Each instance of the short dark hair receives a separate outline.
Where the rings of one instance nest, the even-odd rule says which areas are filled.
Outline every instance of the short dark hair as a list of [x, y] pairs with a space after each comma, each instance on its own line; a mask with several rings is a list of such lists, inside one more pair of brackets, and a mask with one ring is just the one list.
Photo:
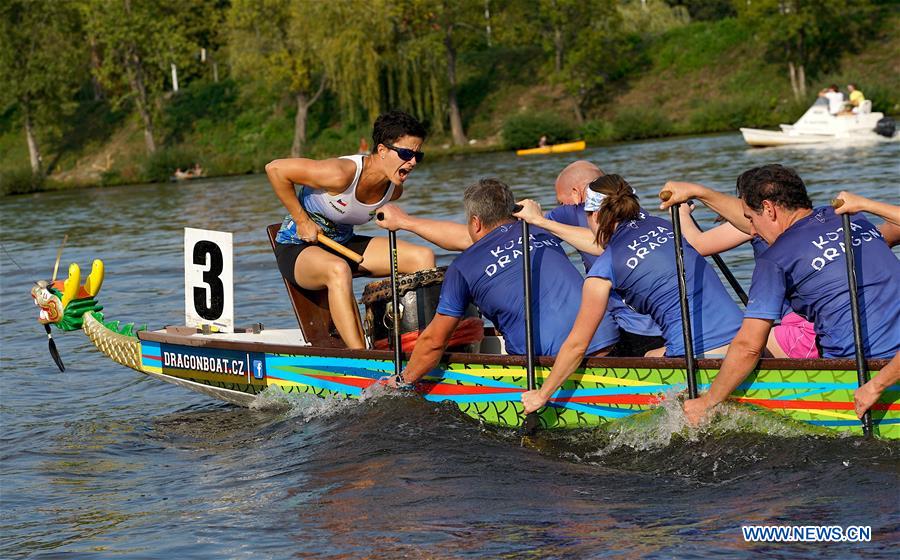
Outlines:
[[409, 136], [426, 139], [427, 133], [423, 125], [411, 115], [405, 112], [395, 110], [380, 115], [376, 120], [373, 126], [372, 138], [374, 143], [373, 148], [376, 149], [379, 144], [393, 144], [400, 138], [404, 136]]
[[514, 196], [508, 185], [495, 178], [484, 178], [466, 188], [464, 192], [463, 199], [467, 220], [474, 216], [478, 216], [484, 226], [490, 227], [510, 219], [515, 202]]
[[763, 200], [768, 200], [788, 210], [805, 209], [812, 209], [812, 204], [803, 181], [795, 170], [778, 164], [769, 164], [745, 171], [738, 177], [736, 185], [737, 194], [754, 212], [761, 212]]

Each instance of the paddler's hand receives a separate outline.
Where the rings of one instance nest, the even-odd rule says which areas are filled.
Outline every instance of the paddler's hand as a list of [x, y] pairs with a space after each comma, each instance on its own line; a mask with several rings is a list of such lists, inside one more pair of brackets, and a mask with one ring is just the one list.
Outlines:
[[877, 390], [872, 380], [857, 389], [854, 394], [854, 409], [858, 418], [861, 419], [867, 410], [877, 401], [881, 394], [881, 392]]
[[313, 244], [317, 243], [317, 237], [321, 230], [315, 222], [307, 218], [306, 220], [296, 222], [297, 233], [301, 240], [306, 243]]
[[521, 219], [531, 224], [534, 224], [544, 218], [540, 204], [533, 200], [529, 199], [525, 199], [517, 202], [522, 208], [520, 211], [512, 213], [514, 217]]
[[669, 181], [664, 185], [659, 194], [661, 201], [660, 209], [664, 210], [675, 204], [684, 203], [693, 198], [700, 198], [706, 187], [694, 183], [674, 181]]
[[843, 201], [844, 202], [834, 209], [836, 214], [852, 214], [867, 211], [869, 201], [864, 197], [845, 191], [841, 191], [834, 199]]
[[410, 216], [398, 206], [391, 203], [381, 207], [376, 211], [375, 218], [375, 224], [387, 230], [396, 231], [405, 229]]
[[526, 415], [536, 411], [545, 405], [548, 399], [542, 395], [539, 390], [532, 390], [522, 393], [521, 399]]
[[684, 401], [683, 406], [684, 413], [688, 424], [693, 427], [697, 427], [707, 416], [713, 405], [710, 403], [708, 393], [705, 393], [694, 399], [688, 399]]

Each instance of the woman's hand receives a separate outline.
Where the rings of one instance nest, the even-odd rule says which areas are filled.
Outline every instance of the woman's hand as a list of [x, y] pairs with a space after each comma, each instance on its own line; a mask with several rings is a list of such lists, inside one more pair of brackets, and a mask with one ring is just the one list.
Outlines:
[[297, 233], [301, 240], [306, 243], [315, 244], [318, 242], [317, 238], [321, 230], [317, 224], [308, 218], [302, 221], [296, 222]]
[[531, 390], [523, 393], [521, 398], [526, 414], [529, 414], [536, 411], [545, 405], [547, 401], [547, 398], [542, 396], [539, 390]]
[[517, 202], [518, 205], [522, 206], [522, 210], [513, 213], [513, 216], [523, 220], [530, 224], [536, 224], [536, 221], [541, 221], [544, 217], [540, 204], [533, 200], [529, 199], [525, 199]]

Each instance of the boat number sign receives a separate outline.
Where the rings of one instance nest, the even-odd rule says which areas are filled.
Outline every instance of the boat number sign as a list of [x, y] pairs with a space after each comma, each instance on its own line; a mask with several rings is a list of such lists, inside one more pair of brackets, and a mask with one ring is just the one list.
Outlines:
[[185, 296], [185, 325], [199, 327], [207, 325], [220, 332], [233, 332], [234, 325], [233, 314], [233, 296], [232, 233], [189, 228], [185, 228], [184, 241], [185, 245], [184, 262]]

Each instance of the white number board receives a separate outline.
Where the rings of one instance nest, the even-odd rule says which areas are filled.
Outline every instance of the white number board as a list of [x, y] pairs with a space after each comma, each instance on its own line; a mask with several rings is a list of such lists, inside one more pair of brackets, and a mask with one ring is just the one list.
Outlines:
[[232, 233], [189, 228], [185, 228], [184, 278], [185, 282], [185, 325], [199, 327], [207, 325], [220, 332], [234, 332], [233, 299]]

